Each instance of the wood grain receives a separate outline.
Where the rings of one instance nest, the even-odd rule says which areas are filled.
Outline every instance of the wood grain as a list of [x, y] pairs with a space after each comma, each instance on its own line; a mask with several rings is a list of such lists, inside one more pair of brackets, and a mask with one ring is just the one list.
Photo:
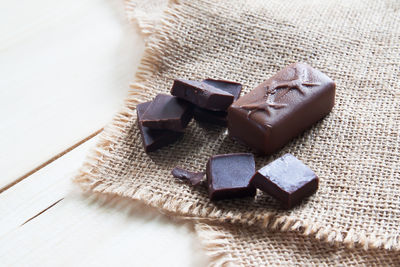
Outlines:
[[105, 125], [120, 107], [143, 51], [143, 39], [125, 19], [122, 0], [89, 0], [77, 1], [24, 0], [0, 2], [0, 145], [2, 149], [0, 153], [0, 188], [7, 189], [0, 192], [0, 266], [206, 266], [207, 258], [200, 248], [190, 225], [173, 221], [148, 208], [128, 199], [113, 199], [92, 195], [84, 195], [71, 181], [91, 148], [99, 140], [93, 134]]
[[82, 194], [71, 181], [71, 179], [87, 154], [89, 149], [97, 142], [97, 136], [88, 141], [22, 181], [0, 195], [0, 251], [1, 265], [10, 266], [168, 266], [206, 266], [207, 258], [201, 249], [190, 225], [173, 221], [151, 209], [131, 200]]
[[53, 1], [41, 0], [35, 1], [8, 1], [0, 3], [0, 111], [0, 169], [2, 173], [0, 180], [0, 188], [5, 187], [54, 156], [101, 128], [110, 121], [114, 113], [118, 111], [128, 90], [128, 85], [133, 76], [144, 49], [143, 39], [127, 21], [124, 14], [123, 1], [117, 0]]

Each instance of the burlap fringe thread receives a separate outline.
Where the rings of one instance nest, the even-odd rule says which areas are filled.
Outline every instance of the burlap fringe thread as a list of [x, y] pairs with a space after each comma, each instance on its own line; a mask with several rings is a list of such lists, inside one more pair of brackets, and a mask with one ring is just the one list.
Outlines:
[[230, 257], [228, 253], [224, 252], [224, 247], [229, 246], [229, 241], [223, 233], [218, 233], [211, 231], [200, 231], [204, 228], [212, 228], [204, 224], [196, 224], [195, 227], [196, 233], [201, 241], [202, 246], [206, 253], [210, 258], [210, 266], [235, 266], [235, 260]]
[[179, 203], [171, 200], [176, 199], [157, 195], [138, 189], [134, 190], [118, 185], [101, 184], [95, 178], [98, 174], [96, 166], [104, 163], [104, 158], [112, 153], [113, 147], [117, 145], [113, 140], [123, 132], [122, 126], [136, 116], [134, 111], [137, 104], [146, 100], [146, 88], [141, 84], [153, 74], [155, 62], [160, 62], [163, 55], [162, 46], [168, 41], [167, 28], [177, 19], [177, 11], [181, 8], [178, 0], [170, 0], [158, 28], [154, 22], [146, 20], [145, 16], [137, 16], [134, 12], [135, 4], [129, 0], [125, 0], [127, 8], [127, 15], [134, 22], [147, 37], [146, 48], [141, 63], [135, 76], [135, 82], [130, 85], [130, 91], [122, 109], [104, 129], [99, 137], [100, 141], [90, 152], [85, 162], [74, 179], [85, 191], [104, 193], [110, 193], [142, 201], [146, 204], [157, 209], [167, 211], [186, 218], [188, 210], [195, 215], [191, 219], [199, 218], [217, 221], [221, 223], [237, 223], [249, 225], [254, 225], [268, 229], [279, 230], [283, 232], [296, 231], [306, 236], [312, 236], [318, 240], [334, 244], [344, 244], [348, 247], [360, 246], [366, 250], [370, 248], [379, 248], [400, 250], [400, 237], [380, 236], [363, 232], [356, 233], [352, 228], [347, 232], [340, 232], [309, 220], [301, 220], [271, 212], [255, 216], [249, 213], [244, 213], [240, 216], [229, 216], [224, 220], [219, 217], [220, 211], [215, 208], [200, 212], [194, 204], [181, 203], [171, 205], [171, 203]]

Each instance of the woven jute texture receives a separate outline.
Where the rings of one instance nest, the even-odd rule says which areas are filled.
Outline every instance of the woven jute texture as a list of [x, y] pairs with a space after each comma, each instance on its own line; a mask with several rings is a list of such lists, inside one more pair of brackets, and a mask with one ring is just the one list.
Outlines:
[[[147, 30], [154, 32], [147, 41], [147, 48], [124, 108], [105, 129], [101, 135], [101, 140], [84, 165], [76, 179], [86, 190], [115, 194], [140, 200], [149, 205], [177, 215], [293, 232], [326, 241], [373, 248], [400, 249], [400, 169], [399, 164], [400, 130], [400, 2], [396, 0], [344, 1], [287, 1], [197, 0], [171, 3], [160, 23], [147, 23]], [[279, 204], [267, 195], [259, 191], [255, 199], [240, 199], [211, 203], [204, 187], [193, 188], [171, 176], [170, 170], [177, 165], [196, 171], [203, 170], [209, 157], [216, 154], [251, 151], [246, 147], [239, 145], [229, 138], [225, 129], [191, 122], [182, 140], [149, 155], [144, 153], [137, 127], [135, 105], [140, 102], [150, 100], [158, 93], [168, 93], [174, 78], [202, 79], [209, 78], [226, 79], [244, 83], [244, 94], [287, 65], [299, 61], [305, 62], [327, 74], [337, 82], [336, 106], [328, 116], [290, 143], [279, 152], [269, 157], [256, 156], [256, 165], [260, 167], [285, 153], [292, 153], [315, 171], [320, 177], [319, 191], [298, 207], [287, 211], [279, 209]]]
[[299, 235], [295, 233], [283, 233], [267, 231], [260, 228], [252, 227], [223, 226], [203, 224], [199, 223], [195, 228], [198, 235], [206, 252], [210, 257], [213, 266], [389, 266], [400, 266], [400, 254], [395, 251], [390, 251], [379, 249], [372, 249], [365, 251], [361, 249], [351, 249], [341, 246], [333, 246], [327, 243], [317, 242], [312, 238]]

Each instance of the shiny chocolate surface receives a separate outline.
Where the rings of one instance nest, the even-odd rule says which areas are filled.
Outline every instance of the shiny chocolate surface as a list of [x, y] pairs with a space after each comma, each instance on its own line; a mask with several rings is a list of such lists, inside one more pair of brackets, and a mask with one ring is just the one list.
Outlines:
[[137, 117], [138, 121], [137, 122], [140, 132], [142, 140], [143, 145], [145, 152], [151, 152], [172, 143], [176, 141], [184, 134], [180, 132], [176, 132], [168, 130], [159, 130], [151, 129], [142, 125], [140, 122], [143, 114], [146, 110], [149, 105], [150, 105], [151, 101], [139, 104], [138, 104], [136, 108], [137, 112]]
[[229, 154], [217, 155], [210, 158], [207, 164], [206, 172], [207, 176], [209, 196], [211, 200], [215, 200], [240, 197], [255, 196], [256, 191], [253, 185], [249, 183], [255, 171], [255, 164], [253, 155], [248, 153], [237, 153], [235, 154]]
[[255, 187], [269, 194], [279, 200], [285, 208], [290, 208], [300, 203], [302, 199], [314, 193], [318, 188], [319, 179], [315, 173], [307, 166], [291, 154], [286, 154], [279, 158], [257, 171], [257, 172], [252, 179], [251, 182]]
[[207, 83], [196, 81], [185, 80], [181, 79], [176, 79], [171, 89], [171, 95], [173, 95], [186, 100], [199, 107], [202, 108], [215, 111], [224, 111], [233, 103], [234, 99], [233, 95], [225, 91], [211, 85]]
[[150, 104], [142, 116], [140, 120], [144, 127], [148, 127], [154, 129], [159, 129], [177, 131], [183, 131], [193, 116], [193, 108], [191, 104], [186, 101], [173, 96], [162, 94], [158, 94], [155, 98]]
[[230, 136], [235, 139], [246, 144], [258, 152], [264, 154], [270, 154], [275, 152], [286, 144], [295, 137], [311, 126], [330, 112], [334, 106], [335, 92], [335, 83], [327, 76], [321, 72], [303, 63], [295, 63], [282, 70], [247, 94], [241, 97], [228, 108], [228, 127]]

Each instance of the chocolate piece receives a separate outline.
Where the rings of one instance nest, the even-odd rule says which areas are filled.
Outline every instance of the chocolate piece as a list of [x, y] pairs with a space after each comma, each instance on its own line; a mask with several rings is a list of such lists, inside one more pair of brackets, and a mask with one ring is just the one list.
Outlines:
[[174, 131], [183, 131], [184, 129], [190, 121], [193, 115], [193, 109], [190, 103], [176, 97], [168, 95], [162, 94], [158, 94], [148, 107], [144, 113], [140, 121], [144, 126], [154, 129], [166, 129]]
[[205, 174], [205, 172], [191, 172], [179, 167], [175, 167], [171, 172], [171, 173], [173, 176], [182, 180], [187, 180], [194, 186], [200, 184]]
[[171, 89], [171, 94], [186, 100], [194, 104], [199, 107], [211, 110], [218, 111], [225, 110], [231, 105], [234, 100], [234, 96], [233, 95], [215, 87], [203, 82], [186, 80], [180, 79], [176, 79]]
[[249, 93], [241, 97], [228, 108], [228, 127], [230, 136], [248, 145], [259, 152], [266, 154], [270, 154], [276, 151], [302, 132], [329, 113], [334, 106], [335, 90], [335, 83], [328, 77], [324, 74], [303, 63], [296, 63], [287, 67], [254, 89]]
[[[214, 124], [227, 127], [227, 111], [212, 111], [205, 109], [200, 108], [195, 106], [194, 111], [194, 119], [198, 121]], [[242, 89], [242, 85], [238, 83], [223, 80], [206, 79], [202, 82], [210, 85], [229, 93], [233, 95], [236, 101], [240, 95]]]
[[280, 201], [285, 208], [290, 208], [300, 203], [302, 199], [313, 194], [318, 188], [319, 179], [311, 169], [291, 154], [286, 154], [260, 169], [252, 178], [251, 183], [257, 188], [269, 194]]
[[180, 132], [176, 132], [168, 130], [159, 130], [151, 129], [142, 125], [140, 122], [143, 114], [146, 110], [149, 105], [150, 105], [151, 101], [139, 104], [138, 104], [136, 108], [137, 110], [138, 126], [141, 134], [142, 140], [143, 145], [145, 152], [151, 152], [176, 141], [181, 137], [184, 134]]
[[230, 81], [224, 80], [217, 80], [208, 78], [208, 79], [203, 80], [202, 82], [207, 84], [224, 91], [233, 95], [234, 96], [234, 100], [236, 100], [239, 98], [242, 88], [242, 84]]
[[227, 112], [225, 111], [212, 111], [196, 107], [194, 107], [194, 119], [201, 122], [205, 122], [207, 123], [214, 124], [226, 127], [227, 125]]
[[254, 155], [247, 153], [238, 153], [236, 154], [229, 154], [217, 155], [210, 158], [207, 164], [206, 172], [207, 176], [209, 196], [211, 200], [216, 200], [230, 198], [253, 196], [254, 197], [256, 193], [255, 187], [249, 183], [255, 171]]

